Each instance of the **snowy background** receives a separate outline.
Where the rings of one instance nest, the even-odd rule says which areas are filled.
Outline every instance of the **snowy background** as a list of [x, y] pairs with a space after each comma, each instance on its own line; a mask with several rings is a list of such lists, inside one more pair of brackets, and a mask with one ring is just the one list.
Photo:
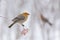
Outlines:
[[[60, 40], [60, 0], [0, 0], [0, 40]], [[18, 24], [15, 24], [12, 28], [8, 28], [8, 26], [12, 23], [12, 19], [22, 12], [25, 11], [25, 10], [29, 12], [30, 15], [27, 21], [24, 23], [26, 29], [27, 27], [29, 30], [27, 34], [25, 35], [21, 35], [21, 30], [23, 30], [22, 26]], [[40, 17], [40, 13], [42, 13], [45, 17], [49, 19], [49, 21], [53, 24], [52, 27], [48, 24], [46, 23], [44, 26], [42, 21], [41, 23], [41, 21], [39, 15]]]

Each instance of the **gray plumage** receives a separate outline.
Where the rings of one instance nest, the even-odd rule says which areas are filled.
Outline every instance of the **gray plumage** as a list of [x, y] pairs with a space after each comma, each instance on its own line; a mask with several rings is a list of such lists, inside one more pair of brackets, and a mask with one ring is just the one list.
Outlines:
[[12, 21], [24, 20], [25, 18], [25, 17], [21, 15], [19, 16], [14, 18]]
[[25, 17], [21, 15], [20, 15], [16, 17], [12, 20], [14, 22], [8, 27], [10, 28], [17, 22], [21, 21], [21, 23], [23, 19], [24, 21]]

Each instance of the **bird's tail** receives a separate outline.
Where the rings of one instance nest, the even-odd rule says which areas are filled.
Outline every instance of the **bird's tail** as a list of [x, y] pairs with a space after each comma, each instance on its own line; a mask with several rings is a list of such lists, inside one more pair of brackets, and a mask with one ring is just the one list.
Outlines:
[[13, 22], [9, 27], [10, 28], [17, 22]]
[[48, 22], [51, 27], [52, 25], [52, 23]]

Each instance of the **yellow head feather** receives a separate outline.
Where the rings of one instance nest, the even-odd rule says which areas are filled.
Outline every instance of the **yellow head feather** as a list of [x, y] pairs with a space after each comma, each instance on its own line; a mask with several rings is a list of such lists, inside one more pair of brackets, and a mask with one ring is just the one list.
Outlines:
[[30, 14], [26, 11], [22, 13], [24, 14], [22, 15], [28, 16]]

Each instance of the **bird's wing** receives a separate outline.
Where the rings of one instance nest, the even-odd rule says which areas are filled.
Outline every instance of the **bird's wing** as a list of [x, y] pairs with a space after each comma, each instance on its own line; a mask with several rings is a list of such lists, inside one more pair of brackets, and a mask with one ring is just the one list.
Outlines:
[[21, 15], [16, 17], [11, 21], [13, 21], [24, 20], [25, 18], [25, 17]]

